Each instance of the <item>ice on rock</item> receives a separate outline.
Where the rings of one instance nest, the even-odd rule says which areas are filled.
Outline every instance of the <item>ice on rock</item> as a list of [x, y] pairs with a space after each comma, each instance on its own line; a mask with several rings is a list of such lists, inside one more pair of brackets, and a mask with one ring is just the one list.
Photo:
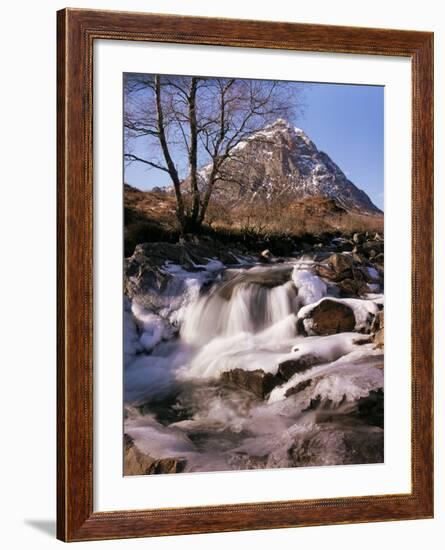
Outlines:
[[[303, 450], [313, 443], [308, 465], [342, 463], [343, 443], [341, 416], [353, 412], [358, 400], [383, 387], [382, 350], [375, 350], [367, 334], [348, 332], [325, 336], [302, 336], [297, 334], [297, 321], [306, 317], [328, 294], [328, 285], [312, 271], [314, 261], [307, 257], [271, 266], [248, 265], [229, 269], [214, 258], [203, 259], [189, 271], [171, 262], [163, 267], [169, 274], [167, 287], [163, 291], [173, 298], [168, 306], [153, 313], [134, 301], [125, 305], [125, 403], [130, 413], [126, 416], [125, 429], [140, 450], [154, 458], [185, 458], [187, 472], [303, 465], [288, 452], [300, 444]], [[277, 374], [281, 362], [309, 357], [308, 368], [293, 374], [286, 382], [281, 376], [274, 379], [278, 384], [265, 399], [235, 386], [221, 384], [221, 373], [235, 369]], [[383, 294], [369, 294], [368, 299], [328, 297], [351, 307], [355, 318], [355, 331], [367, 331], [373, 318], [383, 305]], [[160, 424], [158, 415], [163, 406], [169, 409], [168, 425]], [[318, 421], [325, 407], [334, 420], [329, 423]], [[370, 432], [382, 429], [365, 425], [363, 438]], [[329, 447], [322, 454], [317, 450], [320, 443]], [[363, 428], [348, 425], [347, 430], [357, 432]], [[371, 267], [369, 278], [378, 277]], [[143, 415], [136, 407], [145, 404]]]
[[[329, 297], [330, 300], [345, 304], [351, 308], [355, 317], [355, 331], [362, 331], [369, 330], [374, 317], [380, 309], [378, 303], [373, 300], [350, 298], [337, 298]], [[313, 309], [320, 304], [323, 298], [301, 308], [298, 313], [298, 319], [303, 320], [309, 317]]]
[[318, 301], [326, 295], [327, 291], [327, 285], [321, 278], [309, 271], [301, 268], [302, 267], [298, 264], [294, 266], [292, 274], [292, 279], [296, 288], [298, 289], [298, 295], [301, 305], [308, 305]]
[[141, 328], [142, 333], [140, 337], [140, 343], [145, 350], [148, 351], [152, 350], [162, 339], [170, 338], [172, 334], [172, 328], [168, 322], [152, 312], [147, 310], [137, 302], [133, 301], [131, 308], [134, 317]]
[[133, 358], [136, 354], [142, 351], [142, 346], [141, 344], [137, 326], [135, 319], [131, 311], [129, 306], [127, 307], [124, 306], [124, 365], [127, 365]]
[[[372, 345], [367, 344], [360, 346], [350, 346], [350, 352], [340, 356], [335, 360], [325, 364], [313, 367], [301, 373], [297, 373], [284, 384], [274, 389], [269, 396], [269, 404], [287, 401], [286, 394], [288, 390], [305, 381], [311, 381], [310, 385], [296, 395], [287, 406], [295, 407], [297, 401], [299, 410], [307, 408], [313, 399], [319, 399], [337, 405], [344, 401], [351, 402], [367, 396], [369, 392], [383, 387], [383, 369], [377, 368], [382, 364], [383, 356], [380, 350], [375, 350]], [[282, 405], [277, 405], [279, 411]]]

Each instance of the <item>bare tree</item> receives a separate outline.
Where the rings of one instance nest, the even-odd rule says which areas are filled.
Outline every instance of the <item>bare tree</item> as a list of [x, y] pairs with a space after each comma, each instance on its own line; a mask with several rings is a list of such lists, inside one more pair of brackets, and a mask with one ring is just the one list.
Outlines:
[[[124, 119], [125, 135], [125, 158], [127, 162], [139, 162], [151, 169], [156, 169], [167, 173], [173, 185], [176, 198], [176, 213], [182, 233], [199, 231], [204, 221], [215, 185], [219, 181], [224, 181], [224, 168], [230, 159], [236, 158], [244, 142], [251, 136], [279, 117], [290, 117], [296, 105], [297, 88], [291, 84], [272, 81], [219, 78], [187, 77], [136, 74], [126, 74]], [[135, 152], [136, 141], [142, 141], [145, 154], [141, 156]], [[141, 145], [137, 144], [136, 150], [141, 151]], [[198, 166], [206, 166], [201, 171]]]

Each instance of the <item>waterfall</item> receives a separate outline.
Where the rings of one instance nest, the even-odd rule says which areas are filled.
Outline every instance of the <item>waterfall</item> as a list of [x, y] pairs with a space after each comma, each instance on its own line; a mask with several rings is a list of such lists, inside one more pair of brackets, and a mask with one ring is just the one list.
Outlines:
[[236, 275], [229, 281], [215, 285], [207, 295], [202, 296], [188, 307], [180, 333], [182, 338], [186, 343], [202, 346], [214, 338], [224, 336], [235, 336], [241, 333], [256, 334], [283, 320], [287, 317], [296, 313], [298, 302], [296, 289], [292, 281], [288, 280], [281, 284], [276, 284], [277, 280], [271, 280], [270, 274], [276, 275], [273, 269], [257, 269], [250, 273], [242, 272]]
[[[298, 260], [283, 264], [226, 270], [214, 276], [212, 285], [203, 284], [190, 296], [184, 296], [180, 308], [174, 311], [175, 319], [180, 319], [179, 333], [175, 336], [164, 327], [165, 319], [134, 305], [126, 310], [125, 347], [127, 362], [125, 378], [126, 431], [143, 451], [154, 457], [180, 457], [187, 461], [186, 471], [206, 471], [353, 463], [381, 462], [383, 454], [383, 429], [360, 420], [362, 411], [373, 411], [378, 423], [383, 383], [382, 352], [368, 343], [369, 336], [358, 332], [342, 333], [325, 336], [306, 336], [297, 334], [297, 316], [329, 293], [328, 285], [304, 262]], [[261, 398], [242, 387], [223, 385], [222, 374], [236, 369], [250, 374], [261, 373], [276, 377], [280, 363], [310, 355], [318, 357], [307, 369], [279, 382], [270, 393]], [[378, 308], [372, 300], [342, 299], [354, 312], [359, 329]], [[370, 402], [361, 410], [358, 404], [369, 396]], [[200, 280], [194, 271], [193, 281]]]

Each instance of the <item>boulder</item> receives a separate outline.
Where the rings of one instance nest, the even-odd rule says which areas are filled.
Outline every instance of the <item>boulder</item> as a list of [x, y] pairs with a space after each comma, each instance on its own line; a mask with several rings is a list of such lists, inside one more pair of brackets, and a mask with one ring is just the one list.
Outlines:
[[235, 369], [221, 373], [221, 379], [223, 383], [235, 386], [250, 392], [259, 397], [263, 398], [273, 390], [281, 381], [271, 373], [265, 373], [262, 369], [258, 369], [251, 371], [247, 371], [240, 368], [235, 368]]
[[384, 348], [384, 310], [380, 310], [376, 315], [373, 321], [371, 328], [371, 333], [373, 336], [373, 341], [378, 349]]
[[337, 273], [328, 265], [321, 264], [316, 266], [316, 271], [317, 275], [325, 279], [327, 279], [333, 281], [337, 278]]
[[349, 278], [343, 280], [336, 283], [341, 292], [342, 296], [355, 296], [359, 294], [359, 290], [361, 286], [361, 283], [359, 283], [353, 279]]
[[368, 283], [380, 283], [380, 275], [379, 271], [375, 268], [371, 267], [365, 267], [361, 268], [363, 279], [364, 280]]
[[385, 254], [381, 253], [375, 256], [370, 260], [372, 264], [382, 269], [384, 268], [384, 255]]
[[148, 474], [164, 474], [179, 473], [183, 472], [186, 465], [186, 460], [177, 458], [164, 458], [155, 460], [150, 467], [145, 473]]
[[354, 233], [352, 239], [354, 243], [359, 244], [363, 243], [365, 239], [365, 235], [361, 233]]
[[289, 359], [284, 361], [279, 364], [277, 373], [279, 377], [285, 380], [289, 380], [294, 374], [303, 372], [308, 369], [317, 364], [320, 364], [326, 361], [322, 358], [312, 354], [308, 353], [295, 359]]
[[362, 248], [363, 253], [369, 258], [371, 258], [375, 257], [379, 254], [384, 252], [384, 242], [379, 240], [370, 240], [363, 243]]
[[312, 381], [312, 379], [308, 379], [301, 382], [290, 388], [285, 392], [285, 396], [286, 398], [290, 396], [294, 395], [302, 391], [311, 385]]
[[124, 434], [124, 475], [138, 475], [161, 474], [179, 473], [184, 471], [186, 464], [186, 460], [178, 457], [171, 457], [156, 459], [141, 452], [136, 446], [131, 436]]
[[270, 262], [272, 261], [274, 257], [272, 253], [269, 249], [264, 249], [260, 254], [260, 260], [264, 262]]
[[329, 265], [338, 275], [349, 270], [353, 267], [354, 261], [351, 255], [347, 254], [339, 253], [335, 253], [330, 256], [328, 260]]
[[304, 319], [300, 319], [299, 328], [301, 327], [301, 320], [305, 334], [314, 335], [329, 335], [344, 332], [349, 332], [354, 331], [356, 322], [354, 313], [351, 308], [344, 303], [327, 298], [325, 298], [309, 311]]
[[156, 312], [166, 308], [175, 310], [174, 299], [180, 304], [187, 289], [183, 278], [176, 275], [182, 269], [192, 272], [199, 271], [205, 273], [210, 282], [216, 277], [216, 270], [209, 271], [203, 268], [209, 263], [209, 257], [224, 264], [238, 264], [243, 252], [230, 248], [212, 239], [201, 237], [194, 237], [191, 241], [184, 238], [181, 244], [175, 244], [164, 242], [153, 242], [137, 244], [131, 257], [125, 259], [124, 268], [124, 293], [131, 299], [136, 298], [139, 303], [149, 310]]
[[334, 417], [329, 422], [319, 425], [312, 431], [308, 431], [304, 435], [298, 434], [293, 444], [287, 452], [287, 464], [279, 464], [283, 467], [302, 466], [316, 466], [381, 463], [384, 461], [384, 430], [375, 425], [365, 425], [367, 424], [349, 426], [336, 423]]
[[384, 396], [383, 389], [377, 389], [369, 392], [368, 396], [359, 399], [357, 403], [357, 411], [358, 417], [368, 425], [377, 426], [383, 429], [384, 423]]
[[366, 263], [366, 259], [362, 253], [358, 252], [358, 250], [354, 250], [356, 251], [353, 251], [352, 256], [353, 259], [356, 264], [362, 264]]
[[376, 345], [376, 348], [379, 349], [383, 349], [384, 347], [384, 333], [383, 329], [376, 333], [373, 340]]

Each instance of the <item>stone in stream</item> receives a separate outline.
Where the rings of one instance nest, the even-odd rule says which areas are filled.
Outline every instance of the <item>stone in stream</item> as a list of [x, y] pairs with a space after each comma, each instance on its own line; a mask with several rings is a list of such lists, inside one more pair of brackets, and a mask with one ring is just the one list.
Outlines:
[[263, 398], [273, 390], [278, 384], [284, 382], [271, 373], [267, 373], [261, 369], [257, 369], [252, 371], [247, 371], [240, 368], [235, 368], [235, 369], [223, 372], [221, 375], [222, 382], [229, 384], [248, 391], [261, 398]]
[[342, 296], [356, 296], [359, 294], [362, 283], [359, 283], [355, 280], [351, 278], [347, 278], [337, 283], [337, 285], [341, 292]]
[[353, 268], [354, 261], [351, 255], [339, 253], [335, 253], [329, 257], [328, 262], [329, 266], [335, 271], [335, 273], [339, 275]]
[[293, 444], [287, 451], [285, 461], [278, 465], [282, 467], [305, 466], [316, 466], [381, 463], [384, 461], [383, 448], [384, 431], [376, 425], [366, 425], [352, 426], [337, 424], [333, 418], [332, 421], [318, 425], [313, 431], [297, 435]]
[[270, 262], [272, 261], [274, 257], [272, 253], [269, 249], [264, 249], [260, 254], [260, 260], [266, 262]]
[[371, 263], [380, 268], [383, 270], [384, 266], [384, 255], [385, 254], [381, 253], [379, 254], [378, 254], [371, 259]]
[[285, 396], [286, 398], [296, 394], [302, 391], [312, 384], [312, 379], [308, 379], [308, 380], [301, 381], [301, 382], [290, 388], [285, 392]]
[[335, 271], [328, 265], [321, 264], [316, 266], [316, 271], [317, 275], [325, 279], [327, 279], [333, 281], [337, 279], [337, 275]]
[[368, 396], [359, 399], [357, 403], [357, 416], [368, 425], [377, 426], [383, 429], [384, 425], [384, 396], [383, 389], [376, 390], [373, 390], [369, 392]]
[[186, 465], [186, 460], [178, 457], [172, 457], [156, 459], [141, 452], [134, 443], [133, 438], [127, 434], [124, 434], [124, 475], [141, 475], [178, 473], [183, 472]]
[[317, 265], [317, 274], [326, 279], [337, 282], [353, 277], [354, 260], [351, 254], [335, 253], [328, 257], [326, 264]]
[[239, 258], [243, 256], [243, 251], [235, 248], [231, 248], [211, 239], [195, 238], [193, 243], [184, 241], [180, 244], [174, 244], [165, 242], [137, 244], [131, 256], [125, 259], [124, 266], [124, 294], [131, 299], [135, 299], [145, 308], [154, 312], [167, 308], [171, 310], [179, 308], [182, 302], [182, 297], [187, 289], [185, 279], [175, 275], [174, 267], [195, 273], [200, 272], [206, 274], [209, 281], [214, 279], [214, 274], [208, 272], [202, 267], [209, 263], [209, 257], [224, 264], [231, 264], [235, 265], [240, 262]]
[[363, 243], [362, 248], [364, 254], [370, 258], [376, 257], [379, 254], [384, 252], [384, 242], [379, 240], [370, 240]]
[[380, 349], [384, 348], [384, 310], [380, 310], [376, 315], [373, 321], [371, 328], [371, 332], [373, 335], [373, 342], [376, 344], [376, 348]]
[[279, 364], [277, 374], [286, 381], [290, 379], [294, 374], [303, 372], [308, 369], [317, 364], [321, 364], [327, 361], [322, 358], [317, 356], [309, 353], [295, 359], [290, 359], [286, 360]]
[[350, 332], [354, 331], [356, 322], [354, 313], [350, 307], [343, 303], [326, 298], [322, 300], [314, 307], [310, 310], [305, 318], [299, 319], [298, 328], [309, 335], [317, 335], [321, 336], [330, 335], [343, 332]]
[[365, 239], [365, 235], [361, 233], [354, 233], [354, 234], [352, 239], [354, 243], [359, 244], [363, 243]]

